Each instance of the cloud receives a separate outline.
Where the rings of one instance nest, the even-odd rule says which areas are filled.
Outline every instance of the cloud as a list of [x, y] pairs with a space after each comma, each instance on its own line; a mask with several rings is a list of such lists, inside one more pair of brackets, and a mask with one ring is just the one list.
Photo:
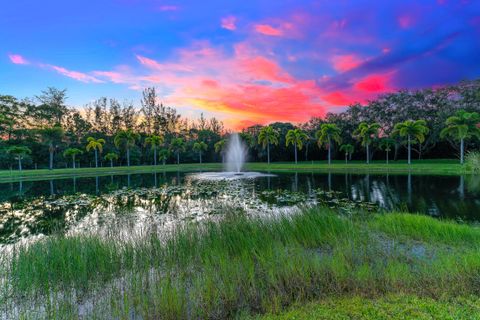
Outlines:
[[349, 54], [347, 55], [336, 55], [332, 57], [332, 61], [334, 69], [340, 72], [343, 72], [348, 71], [357, 67], [364, 61], [355, 54]]
[[8, 56], [11, 62], [15, 64], [25, 65], [29, 64], [29, 61], [27, 60], [22, 56], [18, 54], [9, 54]]
[[81, 82], [88, 83], [102, 83], [104, 82], [94, 77], [84, 73], [76, 71], [69, 70], [65, 68], [59, 66], [51, 65], [45, 65], [48, 67], [65, 76]]
[[163, 11], [175, 11], [179, 10], [179, 7], [174, 5], [163, 5], [159, 7], [158, 6], [158, 10]]
[[256, 32], [264, 35], [271, 36], [281, 36], [283, 35], [283, 31], [281, 29], [275, 28], [270, 25], [266, 24], [258, 24], [254, 26]]
[[237, 18], [234, 16], [228, 16], [221, 19], [221, 27], [228, 30], [233, 31], [237, 29], [236, 24]]

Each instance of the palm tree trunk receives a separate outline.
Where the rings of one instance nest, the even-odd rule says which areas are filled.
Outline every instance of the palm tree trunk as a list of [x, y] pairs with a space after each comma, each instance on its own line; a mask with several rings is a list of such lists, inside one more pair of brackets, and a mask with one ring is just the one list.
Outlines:
[[113, 168], [113, 159], [110, 159], [111, 168]]
[[73, 155], [72, 158], [73, 162], [72, 160], [72, 166], [74, 170], [76, 167], [75, 155]]
[[366, 163], [369, 164], [370, 157], [369, 156], [369, 145], [367, 142], [366, 147]]
[[328, 137], [328, 163], [330, 166], [331, 162], [331, 150], [330, 137]]
[[345, 153], [345, 164], [349, 163], [348, 162], [348, 153]]
[[177, 165], [179, 165], [180, 161], [179, 152], [177, 152]]
[[157, 149], [155, 145], [154, 150], [154, 166], [157, 166]]
[[270, 164], [270, 145], [271, 144], [267, 143], [267, 163]]
[[97, 169], [98, 167], [98, 153], [97, 149], [94, 150], [95, 154], [95, 165]]
[[464, 140], [462, 137], [461, 141], [460, 150], [460, 163], [463, 164], [464, 162]]
[[386, 154], [386, 162], [388, 166], [389, 163], [389, 152], [387, 149]]
[[408, 163], [410, 166], [411, 162], [411, 138], [409, 134], [408, 136]]
[[295, 164], [297, 164], [297, 145], [295, 142], [294, 146], [295, 148]]
[[200, 151], [199, 154], [200, 164], [202, 164], [202, 154]]
[[49, 169], [52, 170], [53, 168], [53, 146], [54, 145], [50, 144], [49, 149]]
[[130, 164], [130, 150], [131, 149], [127, 148], [127, 165], [129, 168]]
[[19, 171], [22, 171], [22, 163], [20, 155], [18, 158], [18, 165]]

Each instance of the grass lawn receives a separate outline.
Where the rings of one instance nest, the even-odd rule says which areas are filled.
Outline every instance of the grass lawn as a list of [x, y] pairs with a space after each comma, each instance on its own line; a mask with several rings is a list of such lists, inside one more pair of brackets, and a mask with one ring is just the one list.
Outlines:
[[427, 297], [419, 297], [412, 295], [405, 295], [399, 294], [380, 297], [375, 299], [356, 296], [352, 297], [333, 298], [329, 298], [316, 302], [293, 308], [290, 311], [279, 314], [272, 314], [253, 318], [259, 320], [345, 320], [349, 319], [364, 320], [410, 320], [453, 319], [466, 319], [471, 320], [480, 319], [480, 299], [477, 295], [464, 298], [446, 299], [434, 299]]
[[305, 209], [299, 214], [266, 219], [250, 217], [225, 209], [223, 220], [215, 222], [191, 223], [177, 229], [167, 236], [157, 229], [146, 229], [138, 239], [116, 233], [114, 228], [106, 235], [52, 236], [29, 245], [17, 245], [10, 258], [0, 256], [0, 273], [3, 281], [0, 287], [0, 312], [8, 318], [46, 318], [77, 319], [81, 309], [85, 318], [100, 319], [112, 316], [119, 319], [135, 318], [148, 319], [214, 319], [258, 317], [288, 319], [472, 319], [479, 316], [480, 227], [405, 213], [378, 214], [357, 212], [346, 216], [326, 208]]
[[[467, 173], [465, 167], [459, 164], [457, 160], [437, 159], [439, 160], [416, 160], [411, 166], [404, 161], [391, 162], [388, 166], [384, 161], [374, 161], [368, 165], [361, 161], [352, 161], [347, 164], [343, 161], [335, 161], [329, 166], [325, 161], [309, 162], [300, 162], [297, 164], [291, 162], [281, 163], [276, 162], [269, 165], [266, 163], [247, 163], [245, 169], [255, 171], [269, 171], [273, 172], [288, 171], [308, 171], [327, 172], [380, 173], [403, 174], [407, 173], [418, 174], [447, 175], [457, 175]], [[20, 179], [31, 180], [40, 180], [54, 178], [60, 178], [74, 176], [96, 176], [116, 174], [141, 173], [183, 171], [195, 171], [222, 170], [222, 163], [206, 163], [202, 164], [194, 163], [176, 165], [172, 164], [165, 165], [151, 166], [113, 167], [68, 169], [67, 168], [50, 170], [46, 169], [32, 170], [24, 170], [20, 172], [16, 170], [0, 170], [0, 182], [4, 182], [15, 181]]]

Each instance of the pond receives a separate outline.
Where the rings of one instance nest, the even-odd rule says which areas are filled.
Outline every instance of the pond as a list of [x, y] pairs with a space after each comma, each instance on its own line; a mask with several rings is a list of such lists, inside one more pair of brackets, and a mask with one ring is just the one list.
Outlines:
[[197, 173], [173, 172], [158, 172], [156, 173], [122, 175], [4, 183], [0, 183], [0, 243], [5, 244], [47, 235], [56, 232], [70, 233], [83, 232], [107, 232], [112, 228], [122, 228], [127, 235], [139, 233], [146, 227], [170, 225], [182, 221], [213, 219], [224, 213], [238, 210], [252, 214], [268, 215], [295, 209], [299, 206], [319, 203], [349, 212], [357, 208], [367, 211], [385, 210], [401, 210], [460, 220], [480, 221], [480, 176], [444, 176], [311, 173], [302, 172], [292, 173], [279, 173], [248, 179], [217, 181], [198, 179]]

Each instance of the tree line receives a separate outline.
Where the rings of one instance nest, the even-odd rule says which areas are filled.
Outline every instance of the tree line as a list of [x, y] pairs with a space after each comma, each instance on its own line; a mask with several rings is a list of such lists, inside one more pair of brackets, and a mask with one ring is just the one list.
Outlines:
[[[154, 88], [145, 88], [138, 108], [130, 101], [120, 102], [116, 99], [100, 98], [81, 109], [67, 107], [67, 91], [54, 88], [48, 88], [33, 98], [21, 100], [9, 95], [0, 95], [0, 167], [4, 169], [16, 167], [38, 168], [93, 167], [121, 165], [159, 164], [189, 162], [222, 162], [230, 131], [224, 129], [223, 123], [216, 118], [206, 119], [203, 115], [197, 120], [190, 120], [179, 115], [175, 108], [163, 106]], [[368, 163], [373, 159], [395, 160], [405, 158], [410, 164], [414, 157], [445, 158], [457, 157], [463, 164], [465, 151], [478, 148], [480, 135], [480, 79], [445, 87], [410, 91], [404, 90], [380, 96], [364, 105], [354, 104], [339, 113], [329, 113], [323, 118], [313, 118], [305, 123], [296, 124], [277, 122], [265, 126], [257, 125], [246, 128], [240, 133], [242, 140], [249, 146], [249, 161], [299, 161], [345, 159], [363, 159]]]

